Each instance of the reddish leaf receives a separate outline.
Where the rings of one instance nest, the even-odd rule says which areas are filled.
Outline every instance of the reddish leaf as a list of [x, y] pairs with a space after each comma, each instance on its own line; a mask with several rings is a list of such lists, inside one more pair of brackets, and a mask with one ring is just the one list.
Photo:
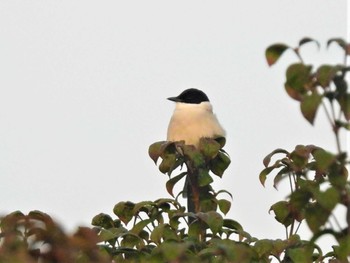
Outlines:
[[276, 63], [276, 62], [285, 51], [291, 47], [286, 46], [288, 45], [282, 44], [276, 44], [269, 46], [266, 50], [265, 55], [268, 65], [270, 66]]

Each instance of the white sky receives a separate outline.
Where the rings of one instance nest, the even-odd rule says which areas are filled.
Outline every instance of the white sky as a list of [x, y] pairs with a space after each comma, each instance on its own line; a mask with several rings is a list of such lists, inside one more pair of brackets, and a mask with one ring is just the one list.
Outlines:
[[239, 221], [253, 236], [268, 238], [284, 237], [284, 229], [268, 212], [271, 205], [286, 196], [286, 192], [274, 190], [270, 179], [265, 189], [260, 185], [258, 177], [264, 156], [277, 147], [292, 150], [296, 144], [314, 144], [334, 150], [335, 144], [329, 127], [320, 111], [314, 128], [302, 119], [297, 103], [288, 98], [283, 87], [285, 67], [296, 60], [290, 52], [274, 68], [268, 68], [264, 58], [265, 48], [276, 41], [294, 45], [305, 35], [321, 41], [322, 47], [320, 51], [312, 43], [301, 50], [307, 62], [337, 63], [342, 61], [341, 50], [335, 44], [326, 53], [325, 42], [332, 37], [347, 37], [346, 0], [273, 0], [237, 1], [181, 0], [177, 1], [153, 0], [144, 1], [38, 0], [1, 0], [0, 7], [0, 213], [4, 214], [18, 209], [26, 212], [35, 209], [47, 212], [69, 229], [89, 224], [93, 216], [101, 212], [112, 214], [113, 205], [120, 201], [141, 201], [169, 197], [165, 189], [166, 176], [161, 174], [148, 156], [148, 147], [151, 143], [165, 139], [167, 126], [174, 107], [166, 98], [177, 95], [186, 88], [195, 87], [205, 91], [213, 103], [215, 112], [228, 134], [226, 150], [232, 158], [232, 163], [222, 180], [218, 178], [215, 189], [226, 189], [234, 195], [230, 217]]

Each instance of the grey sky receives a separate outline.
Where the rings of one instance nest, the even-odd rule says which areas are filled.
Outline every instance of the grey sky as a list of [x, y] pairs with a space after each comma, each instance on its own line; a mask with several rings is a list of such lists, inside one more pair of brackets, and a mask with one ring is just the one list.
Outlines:
[[283, 237], [285, 231], [268, 212], [270, 206], [287, 194], [281, 190], [275, 191], [268, 180], [266, 189], [261, 186], [258, 179], [263, 157], [275, 148], [293, 149], [296, 144], [314, 144], [333, 150], [335, 146], [330, 129], [320, 110], [314, 128], [301, 118], [297, 103], [288, 98], [283, 89], [284, 71], [288, 64], [297, 61], [291, 53], [285, 55], [280, 63], [270, 69], [264, 59], [264, 50], [269, 45], [279, 41], [295, 46], [302, 37], [308, 36], [319, 40], [322, 45], [320, 52], [312, 43], [301, 50], [307, 62], [342, 62], [341, 50], [334, 45], [326, 53], [325, 42], [332, 37], [347, 37], [347, 0], [281, 0], [229, 1], [187, 0], [174, 1], [154, 0], [142, 1], [38, 0], [34, 1], [4, 0], [0, 2], [0, 134], [0, 214], [19, 209], [25, 212], [35, 209], [47, 212], [69, 229], [81, 224], [88, 225], [93, 216], [101, 212], [112, 214], [113, 205], [119, 201], [154, 200], [168, 195], [165, 189], [166, 176], [161, 174], [148, 156], [148, 147], [151, 143], [165, 139], [168, 122], [175, 106], [165, 98], [176, 95], [184, 89], [192, 87], [203, 89], [212, 101], [215, 112], [228, 134], [226, 150], [232, 158], [232, 164], [222, 179], [215, 184], [217, 189], [225, 189], [231, 192], [234, 198], [229, 216], [243, 224], [244, 228], [256, 237]]

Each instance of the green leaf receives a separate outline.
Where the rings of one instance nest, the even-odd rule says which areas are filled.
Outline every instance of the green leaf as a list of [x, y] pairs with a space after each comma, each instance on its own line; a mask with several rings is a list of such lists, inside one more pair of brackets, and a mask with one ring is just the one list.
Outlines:
[[223, 199], [221, 199], [217, 201], [219, 206], [220, 211], [226, 215], [229, 211], [231, 206], [231, 202], [227, 200]]
[[305, 43], [309, 43], [312, 42], [316, 44], [319, 49], [320, 47], [320, 46], [319, 42], [311, 38], [307, 37], [304, 38], [299, 41], [299, 47], [302, 47], [300, 46], [307, 44]]
[[217, 156], [213, 159], [210, 162], [210, 170], [216, 175], [220, 177], [222, 177], [223, 174], [230, 164], [230, 159], [225, 153], [221, 152], [219, 152]]
[[205, 228], [202, 224], [201, 221], [195, 220], [189, 225], [188, 232], [188, 236], [192, 238], [198, 239], [199, 235], [205, 230]]
[[99, 240], [102, 241], [106, 241], [114, 239], [118, 236], [117, 235], [109, 230], [105, 229], [102, 229], [100, 233], [99, 234]]
[[306, 247], [299, 247], [297, 248], [291, 248], [287, 250], [287, 254], [291, 260], [291, 262], [304, 263], [308, 263], [313, 262], [312, 257], [312, 253], [310, 253], [310, 249], [309, 251]]
[[[339, 74], [341, 75], [337, 75], [333, 78], [333, 82], [336, 88], [336, 97], [338, 100], [342, 98], [343, 97], [347, 94], [348, 86], [347, 82], [345, 78], [345, 74]], [[338, 67], [340, 67], [344, 70], [345, 69], [340, 66]]]
[[139, 234], [148, 224], [152, 222], [152, 220], [148, 219], [144, 219], [146, 220], [142, 220], [135, 225], [133, 227], [130, 231], [132, 233], [136, 235], [140, 235]]
[[280, 57], [286, 50], [291, 48], [284, 44], [275, 44], [270, 46], [266, 49], [265, 55], [268, 65], [271, 66], [277, 62], [277, 61]]
[[143, 211], [147, 213], [149, 213], [151, 209], [155, 206], [155, 203], [151, 201], [143, 201], [135, 204], [132, 212], [134, 213], [132, 214], [135, 214], [141, 211]]
[[176, 154], [167, 154], [163, 156], [163, 159], [160, 165], [159, 164], [159, 169], [162, 173], [166, 173], [172, 171], [172, 169], [174, 166], [176, 162]]
[[329, 40], [328, 39], [327, 46], [328, 48], [332, 43], [336, 43], [344, 50], [347, 55], [349, 55], [349, 46], [346, 41], [341, 38], [333, 38]]
[[340, 69], [340, 67], [338, 66], [327, 65], [323, 65], [319, 67], [316, 72], [316, 77], [320, 85], [324, 88], [328, 87], [336, 75], [336, 74]]
[[274, 240], [273, 245], [273, 250], [272, 248], [271, 255], [277, 256], [275, 257], [279, 258], [280, 256], [285, 250], [288, 245], [286, 241], [279, 239], [276, 240]]
[[199, 146], [198, 147], [199, 149], [205, 157], [209, 159], [213, 159], [218, 153], [221, 148], [221, 147], [220, 143], [213, 139], [207, 138], [201, 138], [199, 142]]
[[126, 234], [127, 232], [127, 230], [126, 229], [122, 227], [119, 227], [117, 228], [101, 229], [101, 231], [99, 234], [99, 239], [102, 241], [109, 241], [122, 236]]
[[310, 229], [313, 233], [317, 233], [320, 229], [327, 221], [330, 215], [330, 211], [328, 211], [318, 204], [314, 204], [310, 204], [310, 205], [306, 207], [305, 214], [305, 218], [308, 225]]
[[184, 243], [165, 242], [161, 244], [160, 248], [164, 256], [164, 260], [158, 262], [178, 262], [178, 260], [176, 259], [183, 258], [186, 252], [188, 244]]
[[350, 123], [346, 122], [337, 121], [335, 122], [338, 127], [340, 127], [344, 128], [349, 131], [350, 129]]
[[201, 189], [200, 190], [200, 207], [202, 212], [216, 211], [218, 206], [217, 201], [214, 195], [210, 192], [209, 191], [210, 188], [209, 187], [205, 187]]
[[132, 219], [134, 215], [133, 210], [135, 206], [135, 204], [131, 202], [118, 202], [114, 207], [113, 211], [115, 215], [117, 215], [120, 220], [126, 225]]
[[134, 248], [135, 246], [142, 245], [143, 243], [142, 239], [136, 235], [129, 232], [130, 233], [126, 233], [123, 237], [123, 240], [121, 242], [121, 246], [123, 247], [130, 248]]
[[323, 96], [318, 94], [318, 93], [315, 92], [310, 95], [304, 96], [302, 100], [300, 105], [301, 109], [301, 111], [305, 119], [309, 121], [309, 123], [313, 125], [317, 110], [322, 101]]
[[[315, 192], [311, 189], [311, 191], [306, 188], [312, 188], [310, 185], [311, 182], [308, 179], [307, 184], [310, 186], [303, 186], [304, 189], [295, 191], [291, 194], [290, 201], [290, 210], [293, 211], [292, 217], [298, 221], [300, 222], [300, 221], [304, 219], [304, 211], [305, 207], [309, 204], [310, 199], [313, 197], [313, 193], [311, 192]], [[301, 180], [298, 180], [299, 186]]]
[[216, 137], [215, 140], [216, 141], [220, 144], [221, 148], [223, 148], [225, 146], [226, 142], [226, 138], [224, 137]]
[[231, 193], [226, 190], [219, 190], [216, 194], [216, 196], [220, 194], [220, 193], [224, 193], [228, 194], [231, 198], [232, 200], [233, 198], [233, 197]]
[[290, 172], [290, 168], [289, 167], [285, 167], [281, 169], [277, 174], [274, 179], [273, 186], [276, 190], [277, 188], [277, 186], [281, 180], [287, 176]]
[[350, 254], [350, 235], [346, 235], [346, 236], [339, 240], [339, 246], [333, 246], [335, 254], [339, 262], [348, 262], [348, 257]]
[[271, 207], [269, 211], [273, 211], [275, 215], [275, 219], [280, 223], [287, 227], [291, 224], [293, 220], [291, 216], [290, 211], [289, 205], [287, 201], [280, 201], [271, 206]]
[[350, 121], [350, 94], [345, 94], [340, 98], [338, 99], [342, 112], [343, 113], [346, 120], [349, 121]]
[[195, 147], [192, 145], [184, 145], [182, 148], [185, 156], [189, 159], [194, 167], [195, 168], [197, 168], [205, 166], [205, 161], [204, 157], [200, 151]]
[[209, 259], [213, 257], [214, 255], [218, 255], [222, 253], [222, 248], [220, 247], [221, 248], [214, 246], [216, 247], [208, 247], [201, 250], [198, 254], [199, 257]]
[[316, 168], [319, 173], [325, 173], [329, 168], [336, 160], [336, 156], [333, 154], [324, 150], [325, 149], [318, 148], [320, 149], [316, 149], [313, 153], [316, 163]]
[[304, 169], [308, 163], [308, 162], [312, 149], [310, 146], [298, 145], [294, 148], [296, 149], [290, 154], [290, 159], [292, 160], [293, 164], [293, 168], [297, 171], [302, 171], [302, 169]]
[[326, 190], [327, 191], [321, 192], [319, 192], [314, 196], [316, 200], [320, 205], [320, 206], [328, 211], [332, 211], [338, 203], [340, 200], [340, 194], [338, 190], [333, 187], [331, 187]]
[[346, 167], [344, 165], [338, 164], [332, 164], [329, 169], [328, 178], [330, 183], [337, 188], [343, 189], [344, 186], [347, 182], [348, 175], [348, 171]]
[[101, 213], [97, 215], [92, 219], [92, 225], [102, 227], [107, 229], [112, 227], [114, 226], [114, 222], [113, 219], [107, 214]]
[[174, 197], [173, 190], [174, 187], [176, 183], [182, 179], [183, 177], [187, 175], [187, 172], [182, 172], [182, 173], [172, 178], [166, 182], [166, 188], [169, 194]]
[[154, 202], [157, 206], [162, 207], [165, 205], [168, 206], [170, 206], [171, 203], [174, 207], [180, 207], [180, 205], [176, 200], [169, 198], [160, 198], [162, 199], [158, 199], [155, 201]]
[[234, 220], [230, 219], [224, 219], [223, 222], [223, 226], [230, 229], [234, 230], [243, 231], [243, 228], [241, 224]]
[[152, 241], [157, 244], [160, 244], [161, 242], [161, 238], [162, 240], [165, 224], [159, 224], [159, 225], [155, 227], [151, 233], [150, 237], [151, 241]]
[[289, 152], [283, 149], [277, 148], [279, 149], [276, 149], [269, 154], [263, 159], [263, 163], [266, 168], [268, 166], [270, 162], [272, 157], [276, 154], [277, 154], [281, 153], [287, 155], [289, 154]]
[[179, 224], [181, 223], [180, 220], [187, 217], [187, 214], [182, 212], [178, 210], [176, 211], [172, 211], [172, 213], [169, 213], [169, 225], [174, 229], [178, 229]]
[[308, 66], [301, 63], [297, 63], [289, 66], [286, 72], [286, 77], [285, 88], [289, 96], [294, 99], [300, 101], [306, 93], [308, 90], [310, 83], [312, 66]]
[[148, 152], [150, 157], [154, 162], [156, 164], [158, 159], [161, 155], [163, 153], [164, 147], [165, 144], [170, 143], [165, 141], [161, 141], [159, 142], [153, 143], [153, 144], [149, 146], [149, 150]]
[[206, 186], [213, 182], [213, 180], [209, 173], [210, 172], [206, 169], [199, 169], [198, 178], [198, 184], [201, 188], [202, 187]]
[[254, 245], [255, 251], [258, 253], [259, 257], [260, 258], [264, 256], [268, 256], [270, 255], [272, 250], [273, 250], [273, 241], [271, 240], [266, 239], [262, 239], [257, 241], [256, 241]]
[[222, 229], [223, 224], [223, 220], [222, 216], [218, 213], [214, 211], [210, 211], [205, 213], [199, 212], [197, 215], [198, 218], [207, 224], [210, 229], [213, 233], [214, 235]]
[[267, 178], [267, 175], [277, 167], [271, 166], [269, 167], [265, 167], [267, 168], [263, 169], [259, 175], [259, 179], [262, 185], [265, 186], [265, 182]]
[[165, 241], [180, 241], [180, 239], [176, 232], [169, 224], [165, 224], [164, 230], [163, 233], [163, 237]]
[[145, 240], [146, 242], [149, 241], [150, 233], [149, 233], [147, 229], [147, 231], [145, 230], [141, 230], [138, 235], [141, 239]]

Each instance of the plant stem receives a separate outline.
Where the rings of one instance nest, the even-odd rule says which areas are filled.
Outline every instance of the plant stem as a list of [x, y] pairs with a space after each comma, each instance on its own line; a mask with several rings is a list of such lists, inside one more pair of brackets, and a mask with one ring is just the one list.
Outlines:
[[328, 110], [324, 102], [325, 101], [322, 101], [322, 105], [325, 111], [326, 115], [327, 118], [329, 122], [332, 127], [333, 133], [334, 131], [336, 142], [336, 146], [339, 154], [340, 152], [341, 154], [341, 147], [339, 135], [339, 127], [336, 125], [335, 120], [335, 114], [334, 107], [332, 102], [330, 103], [331, 107], [331, 109], [332, 117]]
[[289, 235], [289, 237], [288, 238], [292, 236], [293, 234], [294, 229], [295, 219], [293, 219], [290, 230]]
[[288, 175], [290, 186], [291, 193], [295, 192], [294, 191], [292, 181], [292, 177], [291, 179], [292, 176], [290, 172]]
[[299, 223], [296, 229], [295, 234], [297, 233], [300, 227], [302, 222], [299, 222]]

